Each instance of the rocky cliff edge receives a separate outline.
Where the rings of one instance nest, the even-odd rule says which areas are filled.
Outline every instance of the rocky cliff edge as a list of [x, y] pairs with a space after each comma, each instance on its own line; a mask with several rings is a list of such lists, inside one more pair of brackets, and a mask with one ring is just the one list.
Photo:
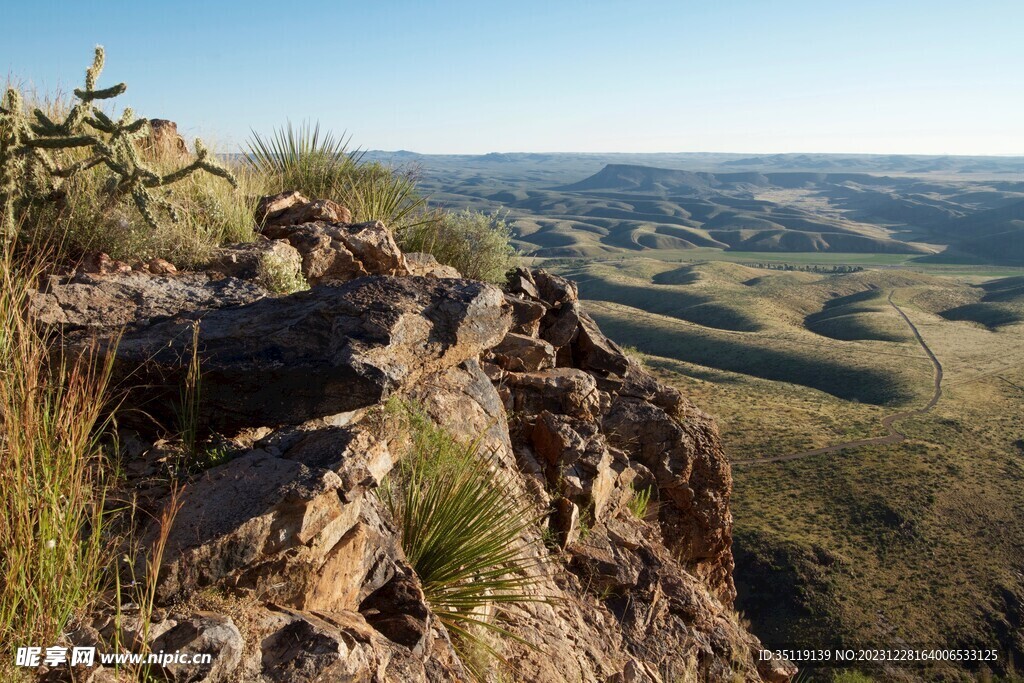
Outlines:
[[[125, 490], [149, 516], [138, 519], [139, 559], [164, 544], [149, 623], [129, 604], [119, 616], [99, 607], [67, 636], [69, 644], [100, 645], [114, 640], [162, 651], [211, 652], [213, 662], [201, 667], [167, 664], [162, 675], [187, 681], [435, 681], [472, 679], [444, 627], [425, 603], [418, 579], [401, 550], [400, 530], [375, 492], [404, 453], [403, 439], [382, 418], [381, 406], [393, 396], [415, 402], [460, 440], [478, 441], [494, 466], [535, 509], [541, 522], [523, 532], [523, 545], [537, 555], [534, 602], [502, 607], [502, 626], [517, 637], [499, 642], [502, 681], [788, 681], [795, 671], [789, 664], [759, 662], [759, 643], [733, 611], [730, 495], [733, 482], [714, 421], [674, 389], [661, 384], [604, 335], [585, 311], [574, 283], [542, 270], [518, 269], [503, 288], [468, 280], [424, 254], [403, 254], [381, 223], [350, 225], [342, 208], [287, 193], [261, 202], [262, 241], [225, 248], [205, 272], [178, 273], [166, 262], [130, 266], [99, 257], [70, 276], [52, 278], [31, 302], [40, 321], [59, 332], [66, 350], [98, 344], [114, 357], [115, 386], [123, 392], [119, 441], [126, 472]], [[197, 429], [222, 436], [227, 462], [190, 475], [177, 492], [165, 475], [168, 454], [163, 437], [179, 417], [181, 389], [194, 359], [201, 363], [202, 391], [194, 417]], [[279, 296], [267, 288], [283, 276], [313, 283], [310, 290]], [[642, 519], [628, 503], [639, 491], [651, 496]], [[159, 523], [171, 500], [178, 511], [171, 525]], [[90, 668], [92, 680], [115, 680], [113, 673]]]

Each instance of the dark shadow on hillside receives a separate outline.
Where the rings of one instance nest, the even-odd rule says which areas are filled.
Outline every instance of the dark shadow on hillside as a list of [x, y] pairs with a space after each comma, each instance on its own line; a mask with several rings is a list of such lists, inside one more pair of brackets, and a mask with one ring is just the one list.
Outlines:
[[752, 342], [720, 338], [710, 339], [696, 331], [692, 332], [682, 327], [668, 331], [652, 328], [649, 321], [641, 318], [627, 321], [592, 310], [591, 314], [610, 336], [635, 346], [646, 353], [771, 380], [798, 384], [820, 390], [845, 400], [853, 400], [876, 405], [899, 404], [914, 399], [914, 393], [900, 377], [879, 370], [850, 367], [833, 361], [813, 358], [793, 352], [764, 347], [767, 340], [762, 339]]
[[745, 332], [753, 332], [764, 329], [760, 322], [742, 311], [714, 301], [710, 296], [654, 286], [646, 287], [624, 283], [611, 283], [598, 279], [587, 280], [585, 273], [573, 275], [578, 281], [581, 298], [605, 301], [619, 304], [717, 329]]

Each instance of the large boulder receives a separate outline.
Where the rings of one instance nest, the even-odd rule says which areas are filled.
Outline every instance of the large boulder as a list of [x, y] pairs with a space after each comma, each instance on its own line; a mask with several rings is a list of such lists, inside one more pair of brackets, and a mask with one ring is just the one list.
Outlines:
[[445, 278], [458, 278], [462, 277], [458, 270], [451, 266], [439, 263], [436, 258], [431, 254], [420, 252], [406, 252], [405, 255], [410, 274], [428, 277]]
[[302, 257], [302, 272], [307, 281], [313, 285], [325, 282], [345, 281], [368, 275], [406, 275], [410, 273], [409, 267], [390, 230], [378, 221], [353, 225], [310, 223], [269, 228], [264, 228], [264, 234], [271, 238], [285, 240], [298, 250]]
[[600, 397], [594, 377], [580, 370], [572, 368], [556, 368], [532, 372], [516, 373], [508, 373], [504, 381], [509, 393], [509, 410], [529, 415], [535, 415], [545, 410], [586, 420], [596, 419], [600, 413]]
[[494, 363], [508, 371], [519, 372], [530, 372], [552, 368], [555, 364], [555, 350], [550, 344], [543, 340], [520, 334], [509, 333], [501, 343], [494, 348], [490, 354]]
[[309, 200], [299, 192], [293, 190], [261, 198], [258, 203], [255, 215], [256, 223], [263, 230], [277, 226], [286, 226], [302, 224], [307, 222], [348, 223], [352, 221], [351, 211], [329, 199]]
[[542, 303], [511, 294], [506, 294], [506, 302], [512, 307], [513, 315], [513, 325], [512, 332], [537, 338], [540, 328], [540, 322], [547, 310], [546, 306]]
[[[337, 286], [324, 286], [285, 297], [261, 299], [247, 306], [209, 310], [193, 310], [168, 320], [134, 327], [124, 332], [116, 348], [115, 375], [144, 388], [131, 400], [169, 425], [176, 418], [175, 408], [193, 354], [197, 354], [202, 374], [199, 426], [229, 431], [243, 427], [287, 424], [370, 406], [426, 376], [475, 357], [502, 341], [511, 323], [501, 292], [491, 285], [466, 280], [371, 276]], [[53, 309], [60, 311], [63, 291], [53, 291]], [[90, 340], [78, 338], [83, 347]]]
[[173, 121], [155, 118], [149, 120], [150, 130], [144, 145], [147, 151], [160, 155], [175, 156], [188, 156], [188, 149], [185, 141], [178, 131], [177, 124]]
[[255, 283], [211, 273], [187, 273], [174, 276], [158, 276], [137, 272], [115, 275], [80, 274], [70, 278], [51, 278], [44, 289], [31, 293], [29, 305], [37, 321], [45, 325], [73, 328], [114, 328], [134, 323], [141, 324], [174, 316], [186, 312], [237, 307], [253, 303], [267, 296], [267, 290]]

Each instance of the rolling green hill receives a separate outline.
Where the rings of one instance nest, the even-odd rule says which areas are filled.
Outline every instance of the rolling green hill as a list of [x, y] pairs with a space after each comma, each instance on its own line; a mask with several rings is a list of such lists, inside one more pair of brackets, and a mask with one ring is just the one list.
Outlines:
[[940, 157], [893, 157], [806, 155], [747, 157], [735, 155], [589, 155], [521, 154], [445, 157], [403, 154], [389, 160], [422, 165], [423, 185], [436, 205], [473, 208], [489, 212], [507, 211], [517, 228], [516, 245], [524, 254], [541, 258], [600, 258], [616, 255], [711, 248], [730, 252], [888, 254], [946, 263], [1024, 263], [1024, 183], [1010, 170], [1024, 165], [1020, 160]]

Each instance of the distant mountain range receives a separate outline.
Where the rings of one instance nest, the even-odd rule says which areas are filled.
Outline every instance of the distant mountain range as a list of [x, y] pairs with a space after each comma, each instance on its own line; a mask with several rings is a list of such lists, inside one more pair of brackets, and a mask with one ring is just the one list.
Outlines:
[[678, 170], [718, 172], [741, 171], [793, 171], [922, 174], [942, 174], [1003, 175], [1024, 174], [1024, 157], [975, 156], [793, 153], [762, 155], [722, 153], [493, 153], [478, 155], [449, 155], [421, 154], [405, 150], [395, 151], [372, 150], [365, 154], [368, 159], [405, 163], [418, 163], [433, 169], [460, 169], [492, 166], [500, 164], [524, 167], [545, 163], [554, 169], [589, 168], [591, 173], [606, 165], [635, 165]]
[[[515, 223], [518, 249], [531, 256], [590, 258], [654, 250], [687, 250], [701, 247], [744, 252], [829, 252], [906, 254], [934, 260], [1011, 263], [1024, 262], [1024, 158], [815, 155], [619, 155], [511, 154], [468, 156], [437, 156], [402, 153], [380, 160], [402, 165], [415, 164], [421, 169], [423, 188], [435, 204], [494, 212], [507, 211]], [[633, 158], [657, 158], [658, 166], [632, 163]]]

